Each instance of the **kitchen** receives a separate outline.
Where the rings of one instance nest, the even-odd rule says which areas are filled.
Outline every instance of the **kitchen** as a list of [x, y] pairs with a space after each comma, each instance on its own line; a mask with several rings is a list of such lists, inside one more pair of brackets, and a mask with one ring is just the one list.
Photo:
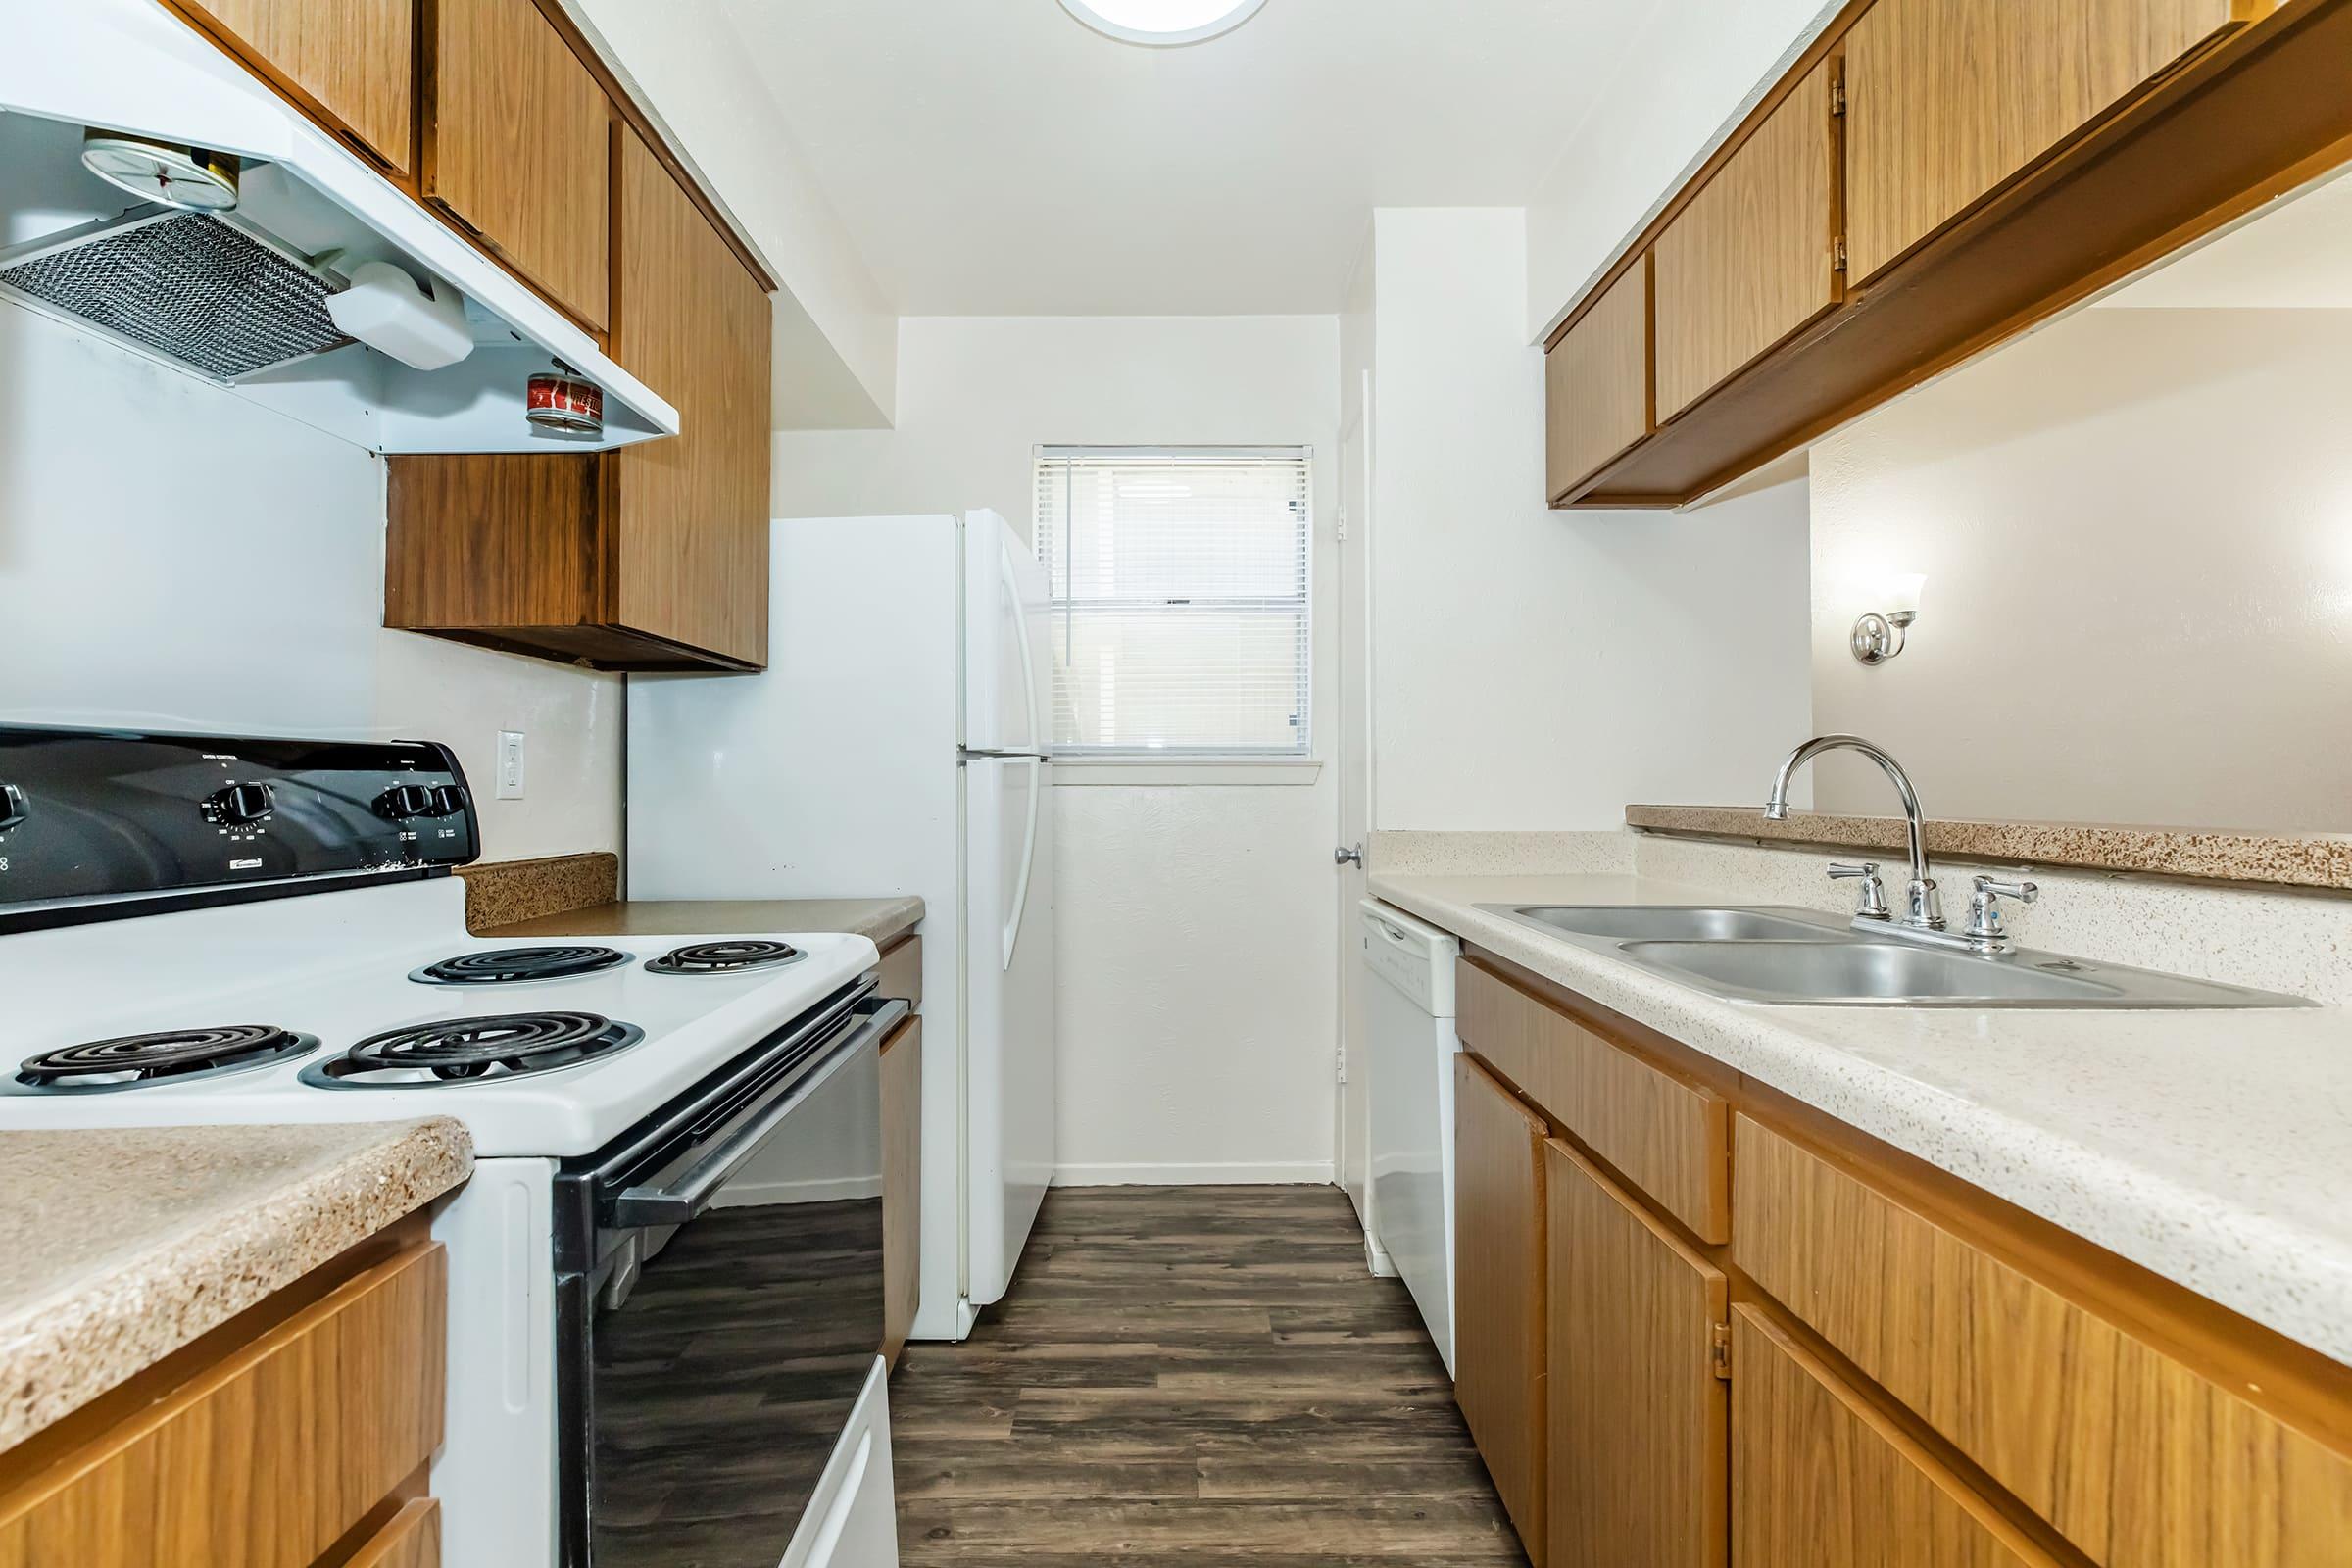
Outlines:
[[1308, 0], [1009, 0], [974, 7], [579, 0], [7, 0], [0, 150], [0, 970], [11, 1002], [0, 1142], [20, 1235], [0, 1277], [0, 1564], [1733, 1563], [2334, 1564], [2352, 1561], [2351, 859], [2345, 407], [2352, 7], [2341, 0], [1875, 0], [1430, 9]]

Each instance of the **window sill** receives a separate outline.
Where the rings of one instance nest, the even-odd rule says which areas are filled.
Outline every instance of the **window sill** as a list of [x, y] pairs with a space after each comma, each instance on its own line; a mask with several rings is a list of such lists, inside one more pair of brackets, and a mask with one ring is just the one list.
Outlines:
[[1318, 759], [1163, 760], [1091, 758], [1054, 761], [1054, 780], [1059, 786], [1311, 786], [1317, 781], [1324, 763]]

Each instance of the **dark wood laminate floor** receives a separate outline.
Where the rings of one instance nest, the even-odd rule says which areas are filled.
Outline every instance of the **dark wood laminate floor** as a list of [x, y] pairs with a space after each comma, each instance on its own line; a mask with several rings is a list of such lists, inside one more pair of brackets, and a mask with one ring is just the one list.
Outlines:
[[910, 1344], [891, 1386], [894, 1447], [905, 1568], [1073, 1568], [1109, 1563], [1196, 1568], [1330, 1568], [1525, 1563], [1451, 1398], [1450, 1384], [1400, 1282], [1368, 1277], [1350, 1205], [1336, 1188], [1062, 1189], [1050, 1194], [1011, 1292], [961, 1345]]

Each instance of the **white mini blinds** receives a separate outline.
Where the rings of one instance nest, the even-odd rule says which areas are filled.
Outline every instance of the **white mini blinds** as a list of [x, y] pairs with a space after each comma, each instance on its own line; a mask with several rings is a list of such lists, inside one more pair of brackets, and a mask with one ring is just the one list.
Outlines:
[[1036, 455], [1036, 540], [1052, 588], [1055, 661], [1054, 750], [1059, 755], [1231, 758], [1303, 757], [1309, 753], [1310, 454], [1303, 448], [1145, 449], [1040, 447]]

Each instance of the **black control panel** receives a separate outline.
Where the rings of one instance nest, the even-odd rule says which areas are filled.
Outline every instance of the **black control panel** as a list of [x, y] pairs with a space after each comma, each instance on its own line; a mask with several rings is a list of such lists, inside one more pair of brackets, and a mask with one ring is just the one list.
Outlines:
[[324, 742], [0, 725], [0, 929], [54, 922], [59, 909], [90, 905], [128, 914], [154, 907], [151, 898], [178, 895], [173, 904], [200, 904], [242, 888], [311, 891], [302, 879], [434, 874], [477, 858], [478, 825], [463, 772], [448, 748], [429, 742]]

